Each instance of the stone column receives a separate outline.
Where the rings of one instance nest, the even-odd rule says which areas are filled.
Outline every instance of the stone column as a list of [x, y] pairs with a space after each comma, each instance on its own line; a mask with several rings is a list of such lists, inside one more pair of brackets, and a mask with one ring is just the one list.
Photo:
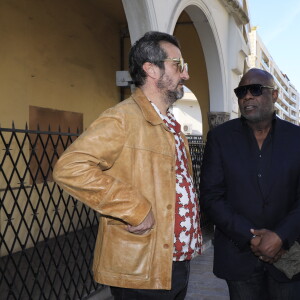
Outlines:
[[223, 123], [229, 120], [230, 118], [230, 113], [224, 112], [208, 112], [208, 118], [209, 128], [210, 130]]

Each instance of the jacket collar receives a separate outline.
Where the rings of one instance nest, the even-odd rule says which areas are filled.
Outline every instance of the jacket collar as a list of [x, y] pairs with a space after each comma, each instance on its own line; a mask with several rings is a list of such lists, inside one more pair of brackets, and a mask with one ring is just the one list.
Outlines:
[[140, 88], [136, 88], [135, 92], [132, 95], [133, 100], [135, 101], [140, 108], [145, 119], [153, 125], [158, 125], [163, 123], [163, 121], [157, 113], [143, 92]]

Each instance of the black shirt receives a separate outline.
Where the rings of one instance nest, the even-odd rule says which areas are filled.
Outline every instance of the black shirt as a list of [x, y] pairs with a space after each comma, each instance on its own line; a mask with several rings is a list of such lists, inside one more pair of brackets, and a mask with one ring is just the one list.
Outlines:
[[276, 162], [272, 162], [273, 140], [274, 132], [276, 125], [276, 118], [274, 114], [272, 122], [272, 126], [260, 149], [258, 143], [256, 139], [253, 130], [246, 124], [246, 119], [242, 117], [243, 127], [245, 131], [249, 145], [249, 150], [251, 163], [254, 168], [255, 175], [261, 192], [265, 199], [268, 193], [271, 175], [271, 164]]

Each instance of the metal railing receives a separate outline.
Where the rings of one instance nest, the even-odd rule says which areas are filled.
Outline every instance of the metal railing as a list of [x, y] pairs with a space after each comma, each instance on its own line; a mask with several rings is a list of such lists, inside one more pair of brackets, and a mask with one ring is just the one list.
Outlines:
[[83, 299], [96, 290], [104, 288], [93, 281], [91, 268], [98, 221], [96, 213], [88, 207], [77, 201], [62, 190], [52, 181], [52, 169], [60, 153], [72, 143], [79, 134], [45, 131], [22, 130], [13, 128], [0, 128], [0, 290], [0, 299]]
[[[192, 161], [193, 169], [193, 176], [195, 188], [198, 196], [198, 199], [200, 199], [200, 179], [201, 167], [204, 151], [205, 146], [205, 142], [203, 141], [202, 136], [191, 135], [187, 135], [187, 139], [188, 139], [191, 157]], [[211, 226], [212, 224], [210, 220], [203, 212], [203, 211], [200, 206], [200, 220], [201, 228], [204, 229]]]
[[[93, 251], [97, 233], [98, 220], [96, 212], [75, 199], [62, 190], [52, 179], [52, 173], [53, 167], [59, 156], [77, 137], [79, 133], [69, 133], [55, 132], [50, 130], [46, 131], [23, 129], [11, 128], [0, 128], [0, 299], [84, 299], [105, 287], [93, 281], [92, 268]], [[199, 193], [199, 177], [204, 144], [200, 137], [190, 137], [189, 142], [193, 164], [195, 185]], [[205, 227], [206, 221], [205, 216], [201, 215], [201, 225]]]

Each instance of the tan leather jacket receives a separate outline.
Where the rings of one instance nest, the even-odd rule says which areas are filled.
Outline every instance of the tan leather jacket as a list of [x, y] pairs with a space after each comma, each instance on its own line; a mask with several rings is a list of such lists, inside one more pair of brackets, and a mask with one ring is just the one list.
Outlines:
[[[175, 209], [175, 147], [174, 136], [167, 128], [141, 90], [137, 89], [131, 97], [105, 112], [66, 150], [57, 163], [54, 170], [54, 180], [69, 193], [101, 214], [97, 239], [95, 248], [93, 268], [95, 280], [106, 285], [130, 288], [157, 289], [171, 289], [171, 279]], [[153, 230], [146, 234], [142, 235], [133, 234], [125, 230], [127, 223], [135, 226], [141, 223], [152, 208], [156, 222]], [[184, 136], [187, 153], [189, 154], [187, 142]], [[191, 172], [191, 160], [188, 166]]]

